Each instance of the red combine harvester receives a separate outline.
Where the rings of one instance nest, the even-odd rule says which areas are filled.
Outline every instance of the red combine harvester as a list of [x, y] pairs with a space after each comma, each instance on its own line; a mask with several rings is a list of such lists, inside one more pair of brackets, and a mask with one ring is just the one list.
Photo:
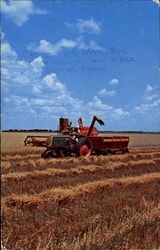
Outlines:
[[101, 119], [96, 116], [94, 116], [90, 126], [89, 127], [83, 126], [82, 118], [78, 119], [79, 127], [73, 127], [71, 122], [69, 122], [68, 118], [60, 118], [60, 127], [58, 135], [44, 136], [27, 136], [24, 142], [26, 146], [29, 144], [33, 146], [46, 147], [46, 150], [42, 153], [41, 157], [44, 158], [56, 157], [71, 156], [82, 156], [99, 155], [114, 154], [118, 152], [123, 153], [129, 153], [128, 149], [129, 137], [127, 136], [99, 136], [98, 131], [94, 126], [96, 120], [100, 125], [104, 125], [104, 123]]

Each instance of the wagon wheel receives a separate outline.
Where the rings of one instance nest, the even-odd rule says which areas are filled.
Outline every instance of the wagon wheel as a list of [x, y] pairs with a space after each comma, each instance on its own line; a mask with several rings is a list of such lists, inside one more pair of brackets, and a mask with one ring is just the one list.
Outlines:
[[122, 151], [123, 154], [125, 154], [129, 153], [129, 149], [128, 148], [124, 148]]
[[105, 150], [105, 154], [108, 155], [112, 155], [112, 151], [110, 149], [106, 149], [108, 150]]
[[89, 138], [85, 137], [81, 137], [83, 138], [80, 138], [77, 144], [76, 152], [77, 156], [90, 156], [92, 152], [92, 147], [93, 149], [91, 141], [90, 142]]

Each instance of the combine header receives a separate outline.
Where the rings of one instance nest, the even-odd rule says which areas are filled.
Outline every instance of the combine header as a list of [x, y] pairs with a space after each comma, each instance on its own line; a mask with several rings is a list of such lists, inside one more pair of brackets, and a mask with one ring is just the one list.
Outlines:
[[25, 140], [24, 139], [24, 144], [25, 146], [30, 144], [31, 146], [42, 147], [46, 147], [47, 145], [47, 140], [45, 140], [49, 137], [47, 136], [27, 136]]
[[129, 137], [127, 136], [99, 136], [98, 131], [94, 126], [96, 120], [100, 125], [104, 125], [104, 123], [101, 119], [94, 115], [90, 126], [83, 126], [82, 118], [78, 119], [79, 127], [73, 127], [71, 122], [69, 122], [68, 118], [59, 118], [59, 131], [57, 135], [45, 136], [27, 136], [24, 142], [26, 146], [29, 144], [33, 146], [42, 147], [46, 147], [46, 150], [42, 153], [41, 157], [44, 158], [56, 157], [71, 156], [82, 156], [99, 155], [114, 154], [118, 152], [123, 153], [127, 153], [128, 149]]

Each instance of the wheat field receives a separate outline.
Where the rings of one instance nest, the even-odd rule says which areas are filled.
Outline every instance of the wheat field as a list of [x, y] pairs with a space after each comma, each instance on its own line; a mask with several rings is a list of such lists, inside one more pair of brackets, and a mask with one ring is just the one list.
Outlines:
[[78, 249], [158, 249], [160, 246], [160, 213], [160, 145], [158, 147], [158, 138], [147, 138], [145, 134], [143, 139], [141, 134], [139, 143], [144, 147], [136, 147], [133, 142], [138, 140], [138, 134], [134, 141], [132, 141], [129, 154], [105, 156], [75, 157], [44, 159], [40, 158], [42, 148], [24, 147], [22, 142], [27, 134], [7, 133], [2, 135], [1, 177], [2, 209], [2, 245], [8, 249], [12, 249], [16, 250], [25, 249], [34, 249], [38, 250], [43, 249]]

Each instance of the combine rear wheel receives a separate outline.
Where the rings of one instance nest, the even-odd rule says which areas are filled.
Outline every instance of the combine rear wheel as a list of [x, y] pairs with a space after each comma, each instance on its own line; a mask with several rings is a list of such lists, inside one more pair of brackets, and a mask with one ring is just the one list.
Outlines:
[[92, 152], [92, 144], [90, 140], [86, 137], [81, 137], [83, 138], [80, 138], [77, 144], [77, 148], [76, 151], [77, 156], [90, 156]]

